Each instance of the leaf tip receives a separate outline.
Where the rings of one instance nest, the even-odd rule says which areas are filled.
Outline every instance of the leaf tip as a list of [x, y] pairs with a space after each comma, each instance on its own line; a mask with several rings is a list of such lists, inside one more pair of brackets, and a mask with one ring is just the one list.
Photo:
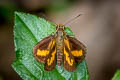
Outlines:
[[14, 13], [15, 17], [17, 15], [24, 14], [26, 13], [15, 11]]

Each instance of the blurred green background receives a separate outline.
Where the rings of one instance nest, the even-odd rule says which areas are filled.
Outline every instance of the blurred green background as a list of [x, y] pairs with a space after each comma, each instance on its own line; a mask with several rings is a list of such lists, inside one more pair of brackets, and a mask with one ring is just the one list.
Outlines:
[[58, 24], [63, 24], [67, 21], [73, 18], [79, 14], [83, 14], [82, 15], [71, 23], [66, 25], [68, 26], [72, 29], [76, 36], [76, 38], [86, 45], [87, 49], [87, 53], [86, 58], [90, 75], [91, 80], [108, 80], [112, 79], [113, 76], [117, 69], [120, 69], [120, 1], [114, 0], [0, 0], [0, 80], [21, 80], [21, 79], [16, 72], [12, 69], [11, 64], [15, 59], [14, 43], [13, 39], [13, 35], [14, 15], [14, 11], [20, 11], [28, 13], [34, 14], [40, 17], [46, 18], [46, 19]]

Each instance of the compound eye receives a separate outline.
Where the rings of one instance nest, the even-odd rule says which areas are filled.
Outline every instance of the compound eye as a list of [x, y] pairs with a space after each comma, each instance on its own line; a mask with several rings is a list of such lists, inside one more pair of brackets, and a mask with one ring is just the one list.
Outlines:
[[64, 24], [62, 28], [63, 28], [64, 31], [65, 28]]
[[56, 31], [58, 31], [59, 27], [59, 25], [56, 26]]

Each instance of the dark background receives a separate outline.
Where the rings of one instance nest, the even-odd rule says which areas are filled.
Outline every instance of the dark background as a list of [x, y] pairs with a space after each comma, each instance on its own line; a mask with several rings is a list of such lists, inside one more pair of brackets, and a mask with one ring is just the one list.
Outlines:
[[[87, 54], [86, 58], [90, 75], [91, 80], [111, 80], [114, 74], [117, 69], [120, 69], [120, 1], [118, 0], [0, 0], [0, 80], [21, 80], [21, 79], [16, 72], [12, 69], [11, 65], [15, 58], [14, 44], [13, 37], [13, 33], [14, 15], [14, 11], [20, 11], [34, 14], [38, 16], [43, 17], [55, 23], [59, 24], [59, 23], [63, 24], [67, 21], [73, 18], [79, 14], [83, 14], [81, 16], [69, 24], [67, 24], [73, 31], [75, 34], [77, 39], [78, 39], [87, 46]], [[46, 15], [47, 17], [44, 16]]]

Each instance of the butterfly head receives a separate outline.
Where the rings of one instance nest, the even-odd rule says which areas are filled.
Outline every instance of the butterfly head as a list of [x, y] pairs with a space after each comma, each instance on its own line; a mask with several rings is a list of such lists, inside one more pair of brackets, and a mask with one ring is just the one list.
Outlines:
[[56, 27], [57, 32], [59, 30], [60, 31], [64, 31], [65, 25], [61, 24], [58, 24]]

